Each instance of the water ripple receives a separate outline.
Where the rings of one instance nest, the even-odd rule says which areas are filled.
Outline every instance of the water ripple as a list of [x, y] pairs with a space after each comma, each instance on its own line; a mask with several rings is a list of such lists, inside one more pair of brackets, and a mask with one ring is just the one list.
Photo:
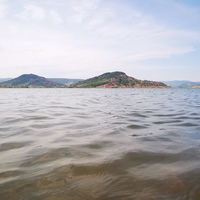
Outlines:
[[12, 200], [16, 199], [23, 200], [95, 200], [120, 200], [124, 199], [147, 200], [200, 200], [200, 183], [199, 179], [200, 173], [200, 109], [200, 90], [186, 89], [54, 89], [0, 89], [0, 107], [1, 111], [0, 120], [0, 199]]

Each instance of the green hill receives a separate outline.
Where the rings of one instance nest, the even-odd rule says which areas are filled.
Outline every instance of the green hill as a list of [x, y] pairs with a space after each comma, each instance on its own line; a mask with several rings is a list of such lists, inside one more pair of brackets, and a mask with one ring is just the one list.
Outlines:
[[99, 76], [94, 77], [83, 81], [81, 81], [75, 84], [71, 85], [71, 87], [76, 88], [165, 88], [168, 86], [164, 84], [164, 83], [152, 81], [143, 80], [139, 80], [132, 77], [128, 76], [123, 72], [112, 72], [108, 73], [105, 73]]

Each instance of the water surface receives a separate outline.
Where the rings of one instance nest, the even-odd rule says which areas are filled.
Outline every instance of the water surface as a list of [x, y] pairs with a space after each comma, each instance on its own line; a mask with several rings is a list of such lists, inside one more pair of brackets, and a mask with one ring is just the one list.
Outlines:
[[0, 89], [0, 200], [7, 200], [130, 200], [200, 200], [200, 89], [194, 89]]

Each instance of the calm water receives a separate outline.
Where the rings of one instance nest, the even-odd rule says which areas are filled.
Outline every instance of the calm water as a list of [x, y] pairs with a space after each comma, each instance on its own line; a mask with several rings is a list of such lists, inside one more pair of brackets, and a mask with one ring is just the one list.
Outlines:
[[200, 200], [200, 89], [195, 89], [0, 89], [0, 200], [136, 200]]

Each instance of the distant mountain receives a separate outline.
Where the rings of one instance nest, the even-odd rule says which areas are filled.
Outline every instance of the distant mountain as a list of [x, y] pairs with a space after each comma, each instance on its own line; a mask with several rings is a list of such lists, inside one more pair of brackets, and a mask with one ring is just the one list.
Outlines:
[[16, 78], [0, 83], [0, 87], [32, 87], [61, 87], [62, 85], [63, 84], [56, 83], [52, 81], [50, 81], [43, 77], [38, 76], [34, 74], [24, 74]]
[[200, 83], [200, 82], [195, 82], [183, 80], [181, 81], [164, 81], [162, 82], [169, 86], [173, 87], [186, 88], [191, 87], [197, 85], [199, 85]]
[[0, 78], [0, 83], [3, 82], [10, 80], [12, 79], [10, 78]]
[[61, 84], [68, 85], [68, 86], [83, 80], [84, 79], [74, 79], [60, 78], [46, 78], [50, 81], [54, 81], [53, 82]]
[[123, 72], [113, 72], [109, 73], [105, 73], [99, 76], [94, 77], [83, 81], [81, 81], [72, 85], [71, 86], [71, 87], [78, 88], [165, 88], [168, 86], [164, 84], [164, 83], [152, 81], [143, 80], [139, 80], [132, 77], [128, 76]]
[[200, 88], [200, 84], [198, 85], [190, 86], [190, 88]]

